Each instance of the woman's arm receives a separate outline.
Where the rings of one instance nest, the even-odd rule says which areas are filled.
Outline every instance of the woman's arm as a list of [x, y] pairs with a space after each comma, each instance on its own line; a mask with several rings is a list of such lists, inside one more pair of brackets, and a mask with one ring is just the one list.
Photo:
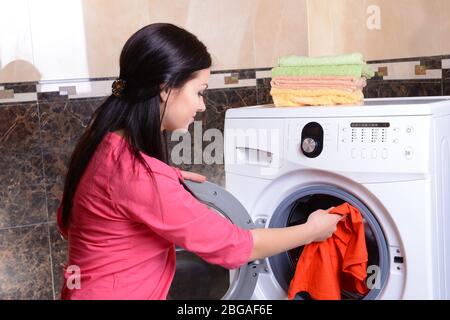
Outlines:
[[317, 210], [310, 215], [307, 222], [303, 224], [284, 228], [261, 228], [251, 230], [253, 238], [253, 249], [249, 261], [260, 259], [293, 249], [294, 248], [308, 244], [312, 242], [316, 242], [325, 240], [335, 232], [337, 223], [342, 219], [342, 216], [335, 214], [329, 214], [327, 210]]

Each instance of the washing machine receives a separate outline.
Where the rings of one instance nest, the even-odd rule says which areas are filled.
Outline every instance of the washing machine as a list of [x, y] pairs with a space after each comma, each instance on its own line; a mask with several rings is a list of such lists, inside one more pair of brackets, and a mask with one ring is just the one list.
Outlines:
[[[364, 296], [342, 291], [342, 299], [450, 299], [450, 97], [366, 99], [361, 106], [277, 108], [267, 105], [230, 109], [226, 111], [224, 156], [225, 162], [226, 190], [211, 183], [188, 183], [188, 187], [202, 201], [219, 214], [244, 228], [277, 228], [305, 223], [310, 213], [346, 202], [359, 209], [363, 217], [368, 256], [367, 281], [369, 292]], [[196, 299], [287, 299], [287, 290], [303, 248], [300, 247], [268, 258], [251, 262], [235, 270], [227, 270], [217, 266], [209, 265], [194, 255], [179, 249], [176, 279], [172, 292], [175, 298]]]

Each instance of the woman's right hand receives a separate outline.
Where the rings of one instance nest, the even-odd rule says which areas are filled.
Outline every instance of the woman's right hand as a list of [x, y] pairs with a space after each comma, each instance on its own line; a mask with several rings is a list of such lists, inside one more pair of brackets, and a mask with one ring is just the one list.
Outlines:
[[307, 222], [308, 225], [311, 229], [313, 233], [313, 237], [312, 242], [320, 242], [325, 240], [332, 236], [335, 231], [337, 227], [337, 223], [343, 218], [341, 215], [327, 213], [335, 207], [328, 208], [330, 209], [324, 210], [320, 209], [315, 211], [309, 215]]
[[312, 242], [319, 242], [327, 239], [334, 233], [337, 227], [337, 223], [343, 218], [341, 215], [328, 213], [333, 207], [326, 210], [318, 210], [310, 214], [306, 223], [301, 224], [288, 227], [278, 228], [257, 228], [250, 230], [253, 238], [253, 249], [248, 261], [264, 258], [290, 250], [294, 248], [306, 245]]

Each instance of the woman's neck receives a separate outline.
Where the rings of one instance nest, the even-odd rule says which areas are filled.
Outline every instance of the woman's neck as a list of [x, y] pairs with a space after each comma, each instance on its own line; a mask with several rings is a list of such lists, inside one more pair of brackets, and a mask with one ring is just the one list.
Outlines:
[[124, 138], [125, 138], [125, 131], [122, 129], [120, 129], [113, 132], [115, 133]]

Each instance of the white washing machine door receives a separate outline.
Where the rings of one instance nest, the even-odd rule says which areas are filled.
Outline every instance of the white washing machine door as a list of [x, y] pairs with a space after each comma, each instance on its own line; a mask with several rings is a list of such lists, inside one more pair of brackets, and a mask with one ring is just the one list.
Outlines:
[[[254, 261], [234, 270], [228, 270], [215, 265], [211, 265], [201, 259], [195, 255], [180, 248], [177, 248], [177, 268], [173, 282], [169, 294], [169, 299], [228, 299], [233, 300], [246, 299], [250, 299], [254, 291], [258, 278], [259, 272], [265, 268], [265, 261]], [[233, 195], [217, 185], [209, 182], [198, 183], [190, 181], [185, 181], [185, 186], [202, 202], [210, 207], [214, 211], [230, 220], [234, 224], [246, 229], [253, 229], [255, 225], [246, 210], [242, 205]]]

